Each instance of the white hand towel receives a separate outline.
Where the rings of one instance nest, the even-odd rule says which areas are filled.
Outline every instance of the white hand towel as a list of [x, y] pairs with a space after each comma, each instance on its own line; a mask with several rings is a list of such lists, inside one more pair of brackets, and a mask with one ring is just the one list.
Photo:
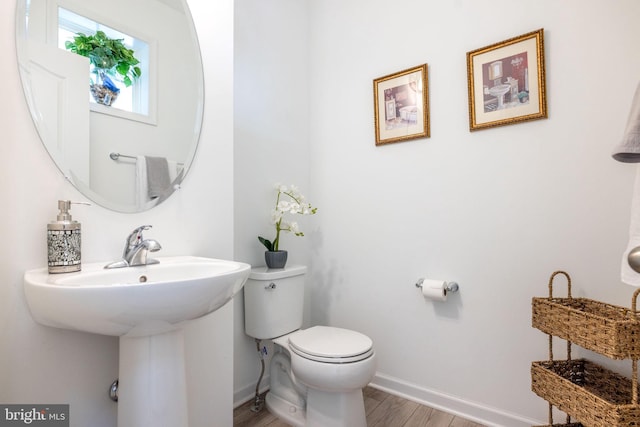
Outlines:
[[142, 210], [146, 209], [147, 205], [150, 200], [148, 196], [148, 186], [147, 171], [146, 160], [145, 156], [136, 156], [136, 177], [135, 184], [136, 182], [135, 192], [136, 202], [136, 206], [138, 210]]
[[629, 232], [629, 240], [627, 248], [623, 255], [621, 265], [621, 281], [632, 286], [640, 287], [640, 274], [631, 269], [628, 262], [628, 255], [631, 250], [640, 245], [640, 166], [636, 171], [636, 176], [634, 184], [632, 200], [630, 225]]
[[615, 148], [612, 154], [613, 158], [621, 162], [630, 163], [636, 163], [640, 162], [640, 83], [639, 83], [632, 101], [630, 112], [628, 118], [626, 128], [622, 140]]

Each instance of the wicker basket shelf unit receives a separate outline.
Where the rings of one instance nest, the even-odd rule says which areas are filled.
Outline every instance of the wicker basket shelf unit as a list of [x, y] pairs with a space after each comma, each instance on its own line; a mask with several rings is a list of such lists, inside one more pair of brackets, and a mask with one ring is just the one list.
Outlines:
[[[571, 298], [571, 280], [567, 272], [557, 271], [552, 274], [549, 280], [549, 298], [532, 298], [532, 325], [549, 335], [549, 361], [533, 362], [531, 367], [532, 391], [549, 402], [549, 426], [622, 427], [640, 427], [640, 406], [638, 402], [638, 384], [637, 361], [640, 356], [640, 318], [636, 311], [636, 301], [640, 288], [633, 293], [631, 309], [611, 305], [583, 298]], [[571, 342], [614, 359], [631, 359], [633, 372], [631, 380], [584, 359], [571, 360]], [[567, 360], [553, 361], [552, 336], [567, 340]], [[553, 280], [559, 274], [565, 275], [568, 285], [568, 298], [553, 298]], [[569, 414], [566, 424], [553, 424], [552, 405]], [[570, 417], [577, 419], [581, 423], [572, 423]]]
[[[634, 294], [631, 309], [608, 304], [584, 298], [571, 298], [571, 281], [566, 272], [554, 272], [549, 282], [549, 298], [532, 298], [532, 326], [550, 335], [558, 337], [590, 350], [614, 359], [640, 359], [640, 319], [636, 314], [636, 294]], [[564, 274], [568, 279], [568, 298], [553, 298], [552, 293], [553, 278], [558, 274]]]

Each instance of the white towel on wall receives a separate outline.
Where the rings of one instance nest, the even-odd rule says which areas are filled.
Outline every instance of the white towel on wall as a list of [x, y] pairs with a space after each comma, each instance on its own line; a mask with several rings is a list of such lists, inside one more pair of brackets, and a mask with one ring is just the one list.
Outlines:
[[615, 147], [612, 154], [613, 158], [621, 162], [630, 163], [636, 163], [640, 162], [640, 82], [636, 89], [632, 102], [624, 134], [622, 139], [619, 144]]
[[640, 166], [636, 166], [636, 176], [634, 184], [631, 209], [631, 213], [629, 233], [629, 239], [627, 248], [623, 255], [621, 265], [621, 281], [632, 286], [640, 287], [640, 273], [635, 272], [629, 265], [627, 257], [630, 251], [636, 247], [640, 246]]

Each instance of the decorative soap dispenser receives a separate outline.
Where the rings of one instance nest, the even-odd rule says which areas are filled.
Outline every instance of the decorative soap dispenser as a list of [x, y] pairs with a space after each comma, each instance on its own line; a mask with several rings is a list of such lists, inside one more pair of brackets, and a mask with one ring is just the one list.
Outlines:
[[73, 219], [69, 213], [71, 201], [59, 200], [58, 205], [59, 212], [57, 216], [57, 220], [50, 222], [47, 226], [48, 264], [48, 269], [49, 273], [63, 273], [81, 271], [81, 224]]

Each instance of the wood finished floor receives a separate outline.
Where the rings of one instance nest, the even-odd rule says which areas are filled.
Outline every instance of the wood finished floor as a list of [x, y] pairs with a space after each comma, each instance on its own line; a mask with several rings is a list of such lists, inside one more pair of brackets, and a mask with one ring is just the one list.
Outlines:
[[[371, 387], [366, 387], [363, 392], [368, 427], [484, 427], [480, 424], [475, 423], [420, 404], [397, 397]], [[234, 427], [288, 427], [289, 425], [279, 420], [264, 408], [258, 413], [251, 412], [252, 400], [234, 410]]]

